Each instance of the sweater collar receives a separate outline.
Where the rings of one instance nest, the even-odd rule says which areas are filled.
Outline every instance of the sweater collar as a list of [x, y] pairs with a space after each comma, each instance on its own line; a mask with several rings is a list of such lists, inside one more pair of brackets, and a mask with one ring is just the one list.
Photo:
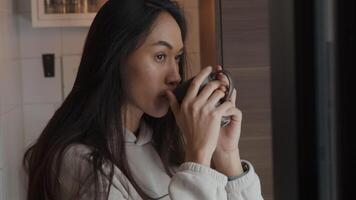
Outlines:
[[152, 128], [148, 126], [144, 120], [141, 120], [138, 135], [138, 137], [135, 136], [135, 134], [126, 128], [124, 128], [125, 140], [126, 143], [133, 143], [136, 145], [141, 146], [148, 143], [152, 140]]

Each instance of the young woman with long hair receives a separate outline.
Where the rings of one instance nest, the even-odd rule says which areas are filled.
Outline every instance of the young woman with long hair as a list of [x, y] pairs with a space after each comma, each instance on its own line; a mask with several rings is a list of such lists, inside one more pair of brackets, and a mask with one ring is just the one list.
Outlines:
[[[236, 97], [236, 89], [231, 99], [216, 108], [216, 104], [224, 95], [224, 78], [212, 81], [198, 94], [198, 88], [210, 73], [221, 68], [205, 67], [194, 79], [182, 103], [178, 104], [172, 90], [186, 78], [186, 62], [184, 42], [186, 37], [186, 27], [185, 20], [177, 5], [169, 0], [108, 0], [98, 12], [88, 33], [75, 83], [70, 93], [52, 117], [35, 143], [29, 147], [24, 156], [24, 166], [28, 175], [27, 200], [105, 199], [135, 199], [214, 200], [251, 200], [262, 199], [259, 179], [249, 162], [240, 160], [238, 145], [240, 135], [242, 113], [235, 107]], [[231, 116], [231, 121], [226, 127], [220, 128], [221, 116]]]

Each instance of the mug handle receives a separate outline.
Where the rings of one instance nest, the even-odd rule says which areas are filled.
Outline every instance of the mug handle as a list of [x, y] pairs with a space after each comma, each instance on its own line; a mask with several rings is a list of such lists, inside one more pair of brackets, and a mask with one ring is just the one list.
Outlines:
[[234, 88], [233, 81], [232, 81], [230, 72], [227, 71], [227, 70], [221, 69], [223, 70], [219, 70], [215, 72], [211, 73], [210, 78], [210, 80], [214, 80], [218, 79], [215, 77], [220, 73], [222, 73], [227, 77], [229, 84], [228, 90], [225, 93], [225, 95], [223, 99], [222, 98], [222, 102], [223, 102], [229, 99], [230, 98], [231, 98], [233, 91]]

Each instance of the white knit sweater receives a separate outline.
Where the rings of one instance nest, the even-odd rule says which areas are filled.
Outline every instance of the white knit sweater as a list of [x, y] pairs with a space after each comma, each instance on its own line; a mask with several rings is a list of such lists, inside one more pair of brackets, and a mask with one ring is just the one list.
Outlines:
[[[176, 172], [172, 178], [167, 175], [159, 156], [151, 143], [152, 135], [152, 131], [145, 123], [141, 123], [138, 138], [131, 132], [126, 129], [125, 135], [128, 161], [132, 173], [139, 186], [149, 195], [155, 198], [160, 197], [164, 200], [262, 200], [259, 178], [250, 162], [244, 161], [249, 165], [249, 169], [247, 173], [241, 177], [232, 181], [228, 181], [227, 177], [223, 174], [206, 166], [191, 162], [187, 162], [175, 168]], [[70, 199], [70, 195], [83, 183], [79, 182], [90, 173], [87, 166], [90, 161], [87, 155], [91, 151], [86, 145], [74, 144], [67, 148], [65, 152], [64, 159], [59, 179], [60, 183], [61, 199]], [[109, 198], [111, 200], [142, 199], [123, 173], [115, 166], [114, 171], [113, 184], [110, 189]], [[92, 199], [94, 191], [94, 189], [82, 190], [81, 199]], [[104, 171], [107, 168], [103, 166]]]

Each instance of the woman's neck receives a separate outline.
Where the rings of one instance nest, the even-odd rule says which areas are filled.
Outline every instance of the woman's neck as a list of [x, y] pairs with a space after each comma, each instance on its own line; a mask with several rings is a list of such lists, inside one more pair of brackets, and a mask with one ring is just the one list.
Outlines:
[[143, 115], [143, 113], [141, 110], [134, 106], [129, 104], [129, 105], [126, 106], [126, 113], [124, 108], [126, 121], [125, 124], [125, 128], [129, 130], [130, 132], [134, 133], [136, 137], [138, 136], [138, 132], [140, 124], [140, 121]]

